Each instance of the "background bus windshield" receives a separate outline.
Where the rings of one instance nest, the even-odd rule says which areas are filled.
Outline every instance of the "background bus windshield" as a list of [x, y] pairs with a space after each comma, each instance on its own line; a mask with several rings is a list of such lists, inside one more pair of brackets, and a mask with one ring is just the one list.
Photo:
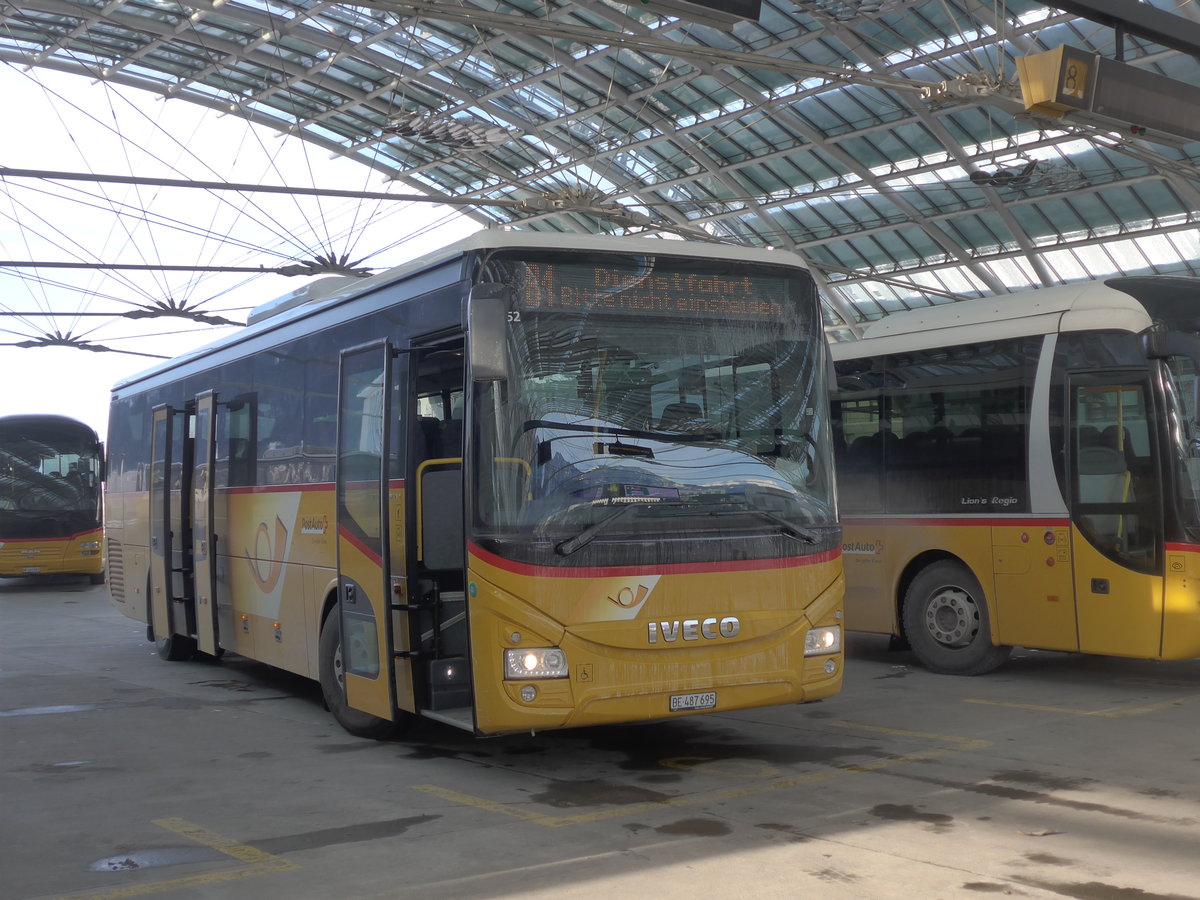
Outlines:
[[[98, 448], [95, 439], [80, 426], [68, 427], [37, 417], [12, 417], [0, 422], [0, 537], [9, 538], [57, 537], [95, 528], [99, 521]], [[26, 420], [39, 427], [35, 430], [25, 424]]]
[[817, 540], [807, 528], [834, 520], [826, 436], [823, 336], [812, 284], [804, 272], [702, 261], [644, 258], [636, 265], [629, 261], [508, 263], [500, 275], [516, 288], [508, 335], [510, 370], [508, 383], [488, 389], [479, 406], [483, 443], [476, 467], [479, 524], [484, 534], [506, 535], [506, 545], [549, 562], [598, 562], [629, 551], [629, 543], [653, 536], [687, 538], [690, 547], [671, 551], [678, 557], [794, 555]]

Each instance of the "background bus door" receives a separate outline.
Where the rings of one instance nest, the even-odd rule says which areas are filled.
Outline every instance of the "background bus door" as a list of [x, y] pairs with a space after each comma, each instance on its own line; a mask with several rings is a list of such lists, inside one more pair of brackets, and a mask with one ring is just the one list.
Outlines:
[[386, 341], [342, 351], [340, 361], [336, 485], [336, 517], [339, 614], [346, 703], [351, 707], [386, 720], [396, 719], [397, 700], [393, 676], [393, 643], [391, 610], [389, 480], [392, 348]]
[[194, 649], [190, 636], [195, 633], [191, 560], [191, 520], [183, 511], [192, 475], [191, 443], [188, 439], [190, 420], [188, 413], [168, 406], [158, 406], [152, 413], [151, 464], [149, 500], [150, 506], [150, 607], [152, 635], [160, 645], [160, 651], [169, 658], [184, 658]]
[[1069, 393], [1071, 484], [1074, 574], [1080, 652], [1151, 658], [1161, 654], [1164, 589], [1161, 567], [1163, 531], [1161, 484], [1149, 386], [1145, 372], [1128, 371], [1094, 372], [1072, 374]]
[[219, 635], [216, 597], [214, 593], [216, 544], [211, 476], [214, 471], [216, 395], [210, 391], [197, 396], [195, 403], [193, 461], [191, 480], [191, 505], [192, 569], [194, 585], [197, 647], [200, 651], [215, 656], [219, 653]]
[[409, 430], [413, 528], [409, 529], [408, 552], [410, 597], [409, 625], [414, 641], [413, 655], [422, 662], [417, 671], [421, 714], [467, 730], [474, 730], [473, 682], [468, 637], [468, 611], [465, 590], [465, 544], [463, 474], [464, 437], [464, 342], [460, 335], [419, 345], [410, 353], [408, 382], [415, 397], [416, 415]]

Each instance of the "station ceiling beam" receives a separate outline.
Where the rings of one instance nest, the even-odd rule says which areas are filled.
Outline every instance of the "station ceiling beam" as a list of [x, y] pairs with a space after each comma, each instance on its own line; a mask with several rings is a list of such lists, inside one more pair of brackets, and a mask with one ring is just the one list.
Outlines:
[[1200, 58], [1200, 23], [1176, 14], [1157, 9], [1148, 4], [1129, 0], [1055, 0], [1046, 5], [1148, 40], [1166, 47]]

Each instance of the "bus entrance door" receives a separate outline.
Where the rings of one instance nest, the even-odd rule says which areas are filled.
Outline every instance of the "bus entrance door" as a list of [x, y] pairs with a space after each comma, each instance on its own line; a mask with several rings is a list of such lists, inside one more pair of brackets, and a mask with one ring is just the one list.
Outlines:
[[1158, 472], [1151, 419], [1150, 387], [1143, 372], [1087, 372], [1070, 376], [1071, 506], [1074, 525], [1073, 551], [1080, 652], [1151, 658], [1161, 654], [1163, 619], [1163, 580], [1157, 571], [1163, 532]]
[[195, 405], [193, 461], [191, 477], [191, 520], [193, 593], [195, 604], [197, 647], [200, 651], [215, 656], [219, 653], [219, 634], [217, 622], [217, 607], [214, 589], [214, 563], [216, 550], [214, 528], [213, 494], [211, 490], [211, 477], [214, 470], [214, 439], [216, 395], [210, 391], [197, 396]]
[[186, 658], [196, 648], [191, 636], [195, 631], [194, 610], [192, 598], [190, 518], [182, 512], [191, 476], [191, 445], [187, 438], [190, 421], [187, 413], [164, 405], [152, 410], [151, 464], [149, 500], [150, 506], [150, 612], [152, 635], [159, 647], [160, 654], [171, 659]]
[[389, 721], [396, 718], [395, 684], [392, 675], [392, 621], [390, 613], [389, 466], [392, 348], [386, 341], [342, 351], [340, 361], [336, 485], [336, 526], [341, 658], [346, 703], [351, 707]]
[[466, 730], [474, 730], [474, 695], [468, 636], [468, 602], [466, 593], [463, 470], [464, 440], [464, 341], [460, 334], [439, 336], [415, 347], [410, 357], [410, 383], [415, 394], [417, 418], [410, 429], [415, 522], [410, 530], [413, 596], [410, 619], [414, 655], [420, 659], [421, 714]]

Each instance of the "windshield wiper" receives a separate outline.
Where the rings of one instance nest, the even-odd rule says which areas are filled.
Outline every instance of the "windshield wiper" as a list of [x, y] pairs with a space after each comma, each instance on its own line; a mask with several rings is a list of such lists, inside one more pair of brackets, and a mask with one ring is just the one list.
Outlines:
[[748, 514], [766, 519], [776, 525], [783, 534], [809, 544], [819, 543], [820, 537], [819, 533], [801, 527], [772, 512], [745, 506], [734, 508], [722, 508], [708, 504], [668, 500], [649, 503], [630, 502], [609, 513], [576, 535], [557, 544], [554, 551], [567, 557], [592, 541], [600, 531], [635, 508], [646, 511], [671, 509], [703, 515], [719, 516], [742, 515]]
[[624, 505], [600, 519], [576, 535], [557, 544], [554, 549], [559, 555], [568, 556], [592, 541], [595, 536], [604, 528], [633, 509], [634, 504]]
[[743, 515], [748, 514], [763, 518], [777, 525], [784, 534], [810, 544], [820, 542], [820, 535], [816, 532], [803, 528], [772, 512], [745, 505], [731, 506], [723, 506], [716, 504], [679, 501], [665, 501], [654, 505], [655, 508], [671, 508], [694, 512], [704, 515], [721, 516]]
[[[635, 429], [606, 425], [592, 425], [568, 422], [558, 422], [541, 419], [533, 419], [523, 422], [521, 433], [536, 429], [567, 431], [607, 436], [663, 440], [675, 443], [686, 443], [719, 440], [723, 437], [718, 430], [689, 432]], [[566, 435], [543, 439], [543, 443]]]
[[778, 525], [781, 531], [785, 534], [810, 544], [819, 543], [820, 535], [808, 529], [799, 527], [780, 516], [767, 510], [752, 509], [747, 510]]

